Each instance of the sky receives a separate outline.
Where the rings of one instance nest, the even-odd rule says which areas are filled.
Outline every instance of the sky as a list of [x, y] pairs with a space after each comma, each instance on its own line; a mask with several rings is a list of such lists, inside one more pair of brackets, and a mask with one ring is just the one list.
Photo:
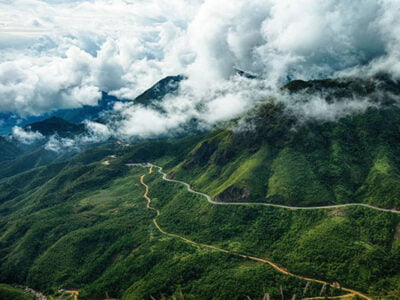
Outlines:
[[[125, 118], [121, 121], [119, 134], [127, 136], [149, 136], [175, 129], [194, 117], [208, 124], [228, 120], [242, 114], [289, 80], [323, 78], [335, 76], [367, 76], [384, 71], [396, 78], [400, 76], [400, 2], [396, 0], [210, 0], [100, 0], [84, 1], [47, 0], [0, 0], [0, 112], [14, 112], [21, 116], [38, 115], [55, 109], [79, 107], [83, 105], [96, 105], [103, 91], [122, 98], [132, 99], [165, 76], [182, 74], [187, 76], [178, 96], [164, 101], [165, 115], [144, 107], [134, 108], [121, 104], [114, 108]], [[319, 98], [298, 110], [312, 115], [323, 114], [330, 116], [346, 111], [347, 107], [331, 107]], [[254, 82], [236, 75], [235, 68], [256, 75], [259, 79]], [[356, 103], [349, 103], [349, 110], [358, 110]], [[152, 121], [150, 127], [146, 120]]]

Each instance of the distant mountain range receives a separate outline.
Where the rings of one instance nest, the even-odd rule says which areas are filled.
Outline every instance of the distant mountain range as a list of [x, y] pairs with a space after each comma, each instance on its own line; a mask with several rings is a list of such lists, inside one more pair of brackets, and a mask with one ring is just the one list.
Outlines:
[[11, 113], [0, 113], [0, 135], [5, 135], [9, 134], [14, 126], [24, 127], [32, 123], [39, 122], [52, 117], [56, 117], [61, 118], [71, 123], [79, 124], [85, 120], [94, 120], [100, 117], [102, 113], [106, 111], [111, 110], [115, 102], [126, 102], [130, 100], [122, 100], [103, 92], [102, 97], [99, 101], [97, 106], [83, 106], [79, 108], [58, 110], [44, 114], [40, 116], [30, 116], [22, 118], [15, 114]]
[[[120, 99], [103, 92], [101, 98], [96, 106], [83, 106], [79, 108], [58, 110], [38, 116], [30, 116], [22, 118], [15, 114], [11, 113], [0, 113], [0, 135], [5, 135], [9, 134], [14, 126], [25, 127], [29, 126], [30, 124], [39, 123], [50, 118], [58, 118], [74, 124], [79, 124], [86, 120], [96, 120], [101, 121], [103, 116], [107, 115], [107, 112], [111, 112], [114, 104], [117, 102], [131, 103], [140, 105], [157, 107], [157, 103], [166, 95], [175, 93], [179, 87], [179, 83], [186, 78], [180, 75], [175, 76], [169, 76], [156, 83], [151, 87], [133, 100]], [[34, 128], [36, 125], [30, 126]], [[41, 130], [45, 130], [42, 126]]]
[[[175, 93], [179, 87], [179, 83], [185, 78], [179, 75], [177, 76], [170, 76], [163, 79], [156, 83], [134, 100], [119, 99], [106, 93], [102, 93], [102, 98], [99, 102], [98, 106], [84, 106], [80, 108], [60, 110], [49, 113], [41, 116], [29, 117], [22, 120], [15, 116], [10, 114], [4, 114], [0, 115], [0, 120], [3, 120], [0, 126], [0, 132], [3, 132], [3, 136], [0, 136], [0, 178], [26, 171], [33, 168], [53, 162], [66, 159], [75, 153], [66, 148], [63, 152], [57, 153], [45, 149], [48, 138], [54, 135], [58, 138], [68, 138], [73, 139], [86, 133], [85, 125], [82, 122], [89, 120], [101, 122], [105, 122], [114, 115], [112, 111], [113, 105], [117, 102], [123, 102], [132, 105], [136, 105], [151, 106], [157, 109], [157, 103], [167, 95]], [[9, 135], [14, 126], [19, 126], [29, 132], [37, 132], [46, 137], [29, 144], [22, 143], [16, 139], [11, 139]]]

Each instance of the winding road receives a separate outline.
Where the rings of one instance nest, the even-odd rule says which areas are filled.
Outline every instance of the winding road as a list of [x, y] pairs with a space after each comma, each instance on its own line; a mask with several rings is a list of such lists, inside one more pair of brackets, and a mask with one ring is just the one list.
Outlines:
[[323, 206], [308, 207], [290, 206], [283, 205], [277, 204], [265, 203], [243, 202], [219, 202], [212, 200], [210, 196], [206, 194], [193, 190], [190, 184], [182, 181], [167, 178], [167, 174], [164, 172], [162, 167], [149, 163], [144, 163], [142, 164], [127, 164], [127, 166], [131, 166], [152, 167], [157, 168], [159, 173], [162, 175], [163, 180], [167, 181], [181, 184], [185, 186], [189, 192], [200, 195], [206, 198], [209, 203], [215, 205], [243, 206], [263, 206], [280, 208], [294, 210], [313, 210], [330, 209], [350, 207], [356, 206], [363, 207], [383, 212], [387, 212], [396, 214], [400, 214], [400, 211], [393, 209], [389, 209], [381, 208], [366, 204], [360, 203], [355, 203], [339, 204]]
[[[145, 188], [144, 198], [145, 198], [147, 202], [146, 207], [156, 213], [156, 217], [152, 221], [155, 226], [159, 231], [161, 233], [167, 236], [179, 239], [194, 246], [211, 249], [216, 251], [225, 253], [246, 259], [267, 264], [274, 268], [277, 271], [283, 274], [310, 282], [317, 283], [347, 292], [349, 294], [335, 297], [336, 299], [343, 298], [350, 298], [356, 296], [369, 300], [373, 300], [369, 296], [357, 291], [339, 286], [337, 283], [329, 283], [325, 281], [311, 278], [295, 274], [290, 272], [285, 268], [271, 261], [266, 259], [239, 253], [228, 250], [211, 245], [196, 242], [179, 235], [167, 232], [161, 228], [161, 227], [158, 223], [157, 219], [161, 214], [159, 210], [151, 206], [151, 199], [149, 196], [149, 187], [144, 180], [146, 173], [140, 177], [140, 182]], [[170, 179], [167, 178], [167, 174], [163, 173], [161, 167], [151, 164], [130, 164], [130, 166], [134, 166], [149, 167], [149, 174], [153, 172], [153, 167], [158, 168], [159, 173], [163, 175], [163, 180], [184, 184], [187, 188], [189, 192], [205, 196], [210, 203], [215, 204], [221, 204], [213, 201], [208, 195], [192, 190], [189, 184], [184, 182]], [[319, 297], [315, 298], [308, 298], [311, 299], [319, 299]], [[250, 203], [245, 205], [251, 205]]]

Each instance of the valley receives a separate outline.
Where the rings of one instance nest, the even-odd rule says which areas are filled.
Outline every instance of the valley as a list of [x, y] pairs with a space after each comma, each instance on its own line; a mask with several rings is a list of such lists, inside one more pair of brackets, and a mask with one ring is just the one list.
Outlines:
[[[24, 147], [14, 143], [6, 144], [9, 149], [18, 148], [22, 152], [8, 151], [11, 156], [0, 163], [0, 282], [28, 286], [45, 294], [56, 296], [59, 289], [71, 287], [79, 291], [79, 299], [148, 299], [179, 298], [192, 299], [299, 298], [310, 299], [329, 298], [398, 299], [400, 246], [398, 237], [399, 216], [400, 149], [396, 140], [400, 140], [398, 128], [400, 113], [398, 108], [371, 109], [362, 114], [343, 118], [338, 122], [317, 122], [299, 123], [279, 104], [264, 103], [242, 118], [251, 129], [238, 125], [242, 120], [234, 120], [220, 128], [188, 135], [125, 143], [118, 139], [83, 147], [80, 151], [51, 152], [45, 149], [45, 139]], [[44, 135], [56, 133], [68, 139], [82, 133], [82, 127], [55, 118], [32, 125]], [[153, 172], [144, 175], [146, 167]]]
[[189, 0], [0, 0], [0, 300], [400, 300], [400, 0]]
[[[373, 299], [361, 293], [347, 288], [341, 287], [339, 283], [331, 284], [327, 282], [306, 277], [305, 277], [291, 273], [285, 268], [281, 267], [274, 263], [268, 260], [243, 254], [237, 253], [227, 250], [210, 245], [206, 244], [200, 244], [193, 241], [187, 239], [181, 236], [166, 232], [161, 228], [157, 222], [157, 217], [152, 220], [154, 224], [159, 231], [165, 235], [183, 240], [185, 242], [192, 245], [217, 251], [247, 259], [267, 264], [274, 268], [277, 271], [285, 275], [301, 279], [308, 282], [313, 282], [321, 284], [325, 287], [329, 286], [340, 291], [350, 292], [349, 294], [341, 296], [333, 297], [338, 299], [343, 298], [347, 298], [357, 296], [368, 300]], [[144, 196], [147, 202], [147, 208], [155, 211], [158, 218], [160, 215], [160, 211], [152, 207], [151, 206], [151, 198], [148, 196], [149, 192], [149, 187], [145, 184], [144, 179], [145, 175], [143, 175], [139, 178], [141, 183], [146, 189]], [[176, 182], [184, 184], [188, 189], [189, 192], [206, 196], [208, 200], [210, 196], [193, 191], [187, 183], [185, 183], [173, 180], [169, 180], [172, 182]], [[153, 165], [150, 165], [149, 174], [151, 174], [153, 170]], [[166, 178], [166, 174], [163, 174], [163, 179], [169, 181]], [[162, 167], [158, 167], [161, 174]], [[208, 201], [211, 203], [215, 205], [215, 202]], [[225, 203], [226, 206], [230, 204]]]

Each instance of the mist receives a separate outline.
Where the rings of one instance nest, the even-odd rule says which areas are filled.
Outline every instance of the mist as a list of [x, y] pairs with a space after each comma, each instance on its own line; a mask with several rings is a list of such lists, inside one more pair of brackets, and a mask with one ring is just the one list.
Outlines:
[[[274, 98], [283, 103], [301, 117], [323, 120], [335, 120], [345, 115], [362, 111], [374, 105], [369, 99], [350, 99], [336, 103], [327, 103], [323, 97], [316, 97], [303, 101], [281, 93], [281, 86], [294, 78], [306, 80], [333, 77], [369, 77], [384, 72], [396, 80], [400, 78], [400, 2], [393, 0], [325, 0], [291, 0], [183, 1], [45, 1], [19, 0], [14, 2], [4, 1], [0, 2], [2, 20], [0, 38], [0, 112], [17, 112], [21, 116], [40, 114], [57, 109], [79, 107], [83, 105], [96, 105], [102, 90], [120, 98], [133, 99], [164, 76], [181, 74], [188, 78], [182, 83], [178, 94], [164, 99], [161, 105], [164, 113], [148, 107], [117, 104], [113, 110], [122, 118], [110, 124], [91, 124], [92, 136], [107, 138], [111, 135], [128, 139], [132, 137], [148, 137], [179, 132], [191, 120], [196, 119], [203, 129], [239, 116], [263, 101]], [[236, 68], [258, 77], [254, 80], [237, 75]]]

